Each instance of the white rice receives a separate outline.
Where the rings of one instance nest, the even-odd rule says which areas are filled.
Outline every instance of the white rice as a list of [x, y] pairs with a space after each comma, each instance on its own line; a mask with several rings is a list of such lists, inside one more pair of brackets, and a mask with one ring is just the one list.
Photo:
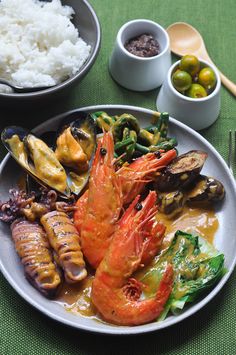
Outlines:
[[78, 31], [70, 21], [75, 11], [70, 6], [62, 6], [60, 0], [52, 0], [52, 2], [44, 2], [37, 0], [0, 0], [0, 78], [4, 78], [16, 84], [24, 87], [47, 86], [54, 85], [75, 74], [81, 67], [88, 57], [91, 48], [79, 36]]

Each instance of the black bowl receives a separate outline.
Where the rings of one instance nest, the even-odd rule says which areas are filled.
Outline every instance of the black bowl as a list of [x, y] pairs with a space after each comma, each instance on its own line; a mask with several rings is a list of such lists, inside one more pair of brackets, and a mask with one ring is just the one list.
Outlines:
[[87, 60], [76, 74], [61, 83], [49, 88], [40, 91], [25, 93], [12, 93], [8, 94], [4, 93], [0, 93], [0, 105], [27, 104], [33, 102], [41, 102], [53, 98], [53, 99], [63, 95], [64, 96], [76, 85], [82, 80], [92, 67], [95, 61], [99, 51], [101, 39], [101, 31], [99, 21], [95, 12], [87, 0], [62, 0], [62, 5], [67, 5], [72, 7], [75, 12], [72, 22], [78, 30], [81, 37], [85, 42], [91, 46], [91, 50]]

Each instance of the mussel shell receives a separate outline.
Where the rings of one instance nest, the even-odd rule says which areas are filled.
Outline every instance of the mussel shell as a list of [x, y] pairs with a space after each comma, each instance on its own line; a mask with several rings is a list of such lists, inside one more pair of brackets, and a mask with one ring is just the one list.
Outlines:
[[[70, 167], [69, 169], [64, 165], [63, 165], [67, 173], [68, 177], [68, 185], [71, 189], [71, 190], [75, 195], [79, 195], [83, 190], [88, 182], [89, 176], [89, 171], [91, 167], [96, 147], [97, 131], [96, 133], [97, 128], [93, 118], [92, 118], [90, 114], [84, 111], [80, 112], [73, 112], [71, 113], [61, 121], [60, 126], [58, 130], [56, 136], [56, 140], [63, 132], [63, 131], [69, 127], [71, 128], [71, 133], [75, 139], [82, 139], [80, 140], [86, 139], [86, 135], [83, 135], [83, 129], [86, 125], [86, 130], [90, 129], [89, 130], [90, 137], [92, 137], [93, 143], [93, 151], [92, 156], [89, 162], [89, 169], [87, 175], [82, 184], [79, 185], [76, 189], [72, 188], [72, 181], [69, 177], [71, 172], [75, 174]], [[56, 141], [55, 144], [56, 147]]]
[[[3, 144], [11, 155], [22, 168], [40, 185], [46, 188], [48, 188], [56, 190], [60, 196], [66, 198], [70, 198], [71, 196], [71, 191], [67, 188], [63, 193], [62, 191], [58, 191], [54, 186], [51, 186], [46, 183], [39, 178], [36, 173], [32, 170], [22, 163], [14, 153], [11, 148], [7, 140], [11, 138], [16, 134], [23, 143], [25, 148], [27, 154], [28, 153], [27, 144], [27, 138], [31, 132], [21, 127], [17, 126], [8, 126], [2, 131], [1, 138]], [[28, 159], [30, 162], [30, 158], [28, 154]]]
[[[27, 154], [28, 159], [30, 162], [30, 156], [27, 145], [27, 136], [32, 133], [28, 130], [21, 127], [15, 126], [10, 126], [5, 128], [2, 132], [1, 137], [2, 142], [11, 155], [17, 162], [38, 184], [47, 188], [52, 188], [57, 191], [60, 196], [67, 198], [71, 197], [71, 194], [79, 195], [83, 190], [88, 182], [89, 176], [89, 171], [88, 171], [86, 178], [84, 178], [83, 183], [79, 185], [76, 189], [72, 188], [72, 181], [70, 178], [71, 168], [68, 168], [63, 165], [64, 168], [68, 177], [67, 182], [69, 188], [63, 192], [59, 191], [53, 186], [48, 185], [38, 177], [34, 172], [30, 170], [23, 164], [19, 160], [16, 155], [12, 151], [10, 146], [7, 141], [9, 139], [14, 135], [17, 135], [22, 142], [24, 143], [24, 147]], [[46, 132], [38, 138], [42, 139], [48, 146], [54, 150], [56, 146], [56, 139], [67, 127], [71, 126], [71, 132], [75, 138], [83, 139], [83, 127], [86, 126], [86, 130], [89, 130], [90, 138], [92, 137], [94, 147], [92, 156], [89, 162], [89, 169], [90, 169], [95, 151], [96, 147], [96, 125], [91, 115], [86, 112], [73, 112], [63, 119], [60, 124], [60, 128], [55, 132], [52, 131]]]
[[38, 137], [41, 139], [52, 149], [54, 150], [55, 146], [55, 141], [56, 131], [48, 131], [43, 133]]
[[9, 126], [5, 128], [4, 128], [1, 134], [1, 139], [3, 144], [10, 153], [11, 153], [11, 150], [9, 145], [7, 142], [8, 139], [12, 138], [12, 136], [16, 134], [20, 139], [22, 142], [25, 138], [29, 133], [30, 132], [26, 129], [18, 126]]
[[85, 124], [85, 123], [89, 126], [90, 134], [94, 137], [95, 147], [96, 145], [96, 133], [97, 127], [93, 119], [90, 114], [84, 111], [79, 111], [81, 112], [73, 112], [68, 115], [68, 116], [64, 117], [62, 121], [60, 123], [59, 128], [56, 133], [55, 138], [56, 140], [60, 134], [61, 135], [64, 130], [70, 126], [71, 128], [71, 132], [76, 139], [77, 134], [76, 131], [82, 128]]
[[56, 138], [69, 126], [73, 125], [74, 122], [78, 120], [81, 120], [81, 122], [85, 122], [84, 121], [89, 115], [93, 122], [93, 124], [95, 124], [94, 121], [88, 113], [84, 111], [76, 112], [77, 111], [73, 112], [72, 112], [62, 119], [59, 125], [59, 129], [57, 131]]
[[94, 141], [94, 150], [96, 146], [96, 125], [92, 117], [88, 114], [86, 115], [88, 116], [82, 115], [71, 123], [71, 131], [72, 135], [76, 138], [78, 137], [82, 139], [84, 138], [80, 135], [78, 136], [83, 128], [86, 124], [89, 129], [89, 132], [92, 137], [93, 137]]

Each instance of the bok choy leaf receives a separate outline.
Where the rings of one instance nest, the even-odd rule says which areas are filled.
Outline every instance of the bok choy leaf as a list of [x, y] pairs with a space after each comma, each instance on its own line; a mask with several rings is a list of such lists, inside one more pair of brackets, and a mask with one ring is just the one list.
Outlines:
[[186, 233], [181, 231], [177, 231], [169, 247], [165, 250], [144, 275], [141, 280], [144, 284], [149, 285], [145, 291], [149, 297], [154, 295], [156, 291], [156, 286], [161, 277], [164, 268], [167, 262], [172, 263], [174, 270], [174, 277], [173, 290], [160, 319], [163, 320], [170, 311], [175, 314], [179, 312], [187, 303], [195, 301], [198, 298], [205, 292], [215, 285], [225, 272], [224, 263], [224, 255], [220, 253], [209, 243], [201, 237]]

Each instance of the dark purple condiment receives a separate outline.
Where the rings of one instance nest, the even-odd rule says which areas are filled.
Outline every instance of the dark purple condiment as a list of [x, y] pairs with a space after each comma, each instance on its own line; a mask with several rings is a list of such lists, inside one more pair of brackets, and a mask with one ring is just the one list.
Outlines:
[[131, 39], [125, 43], [124, 48], [132, 54], [141, 57], [152, 57], [158, 55], [160, 52], [160, 46], [157, 40], [150, 34], [143, 34]]

